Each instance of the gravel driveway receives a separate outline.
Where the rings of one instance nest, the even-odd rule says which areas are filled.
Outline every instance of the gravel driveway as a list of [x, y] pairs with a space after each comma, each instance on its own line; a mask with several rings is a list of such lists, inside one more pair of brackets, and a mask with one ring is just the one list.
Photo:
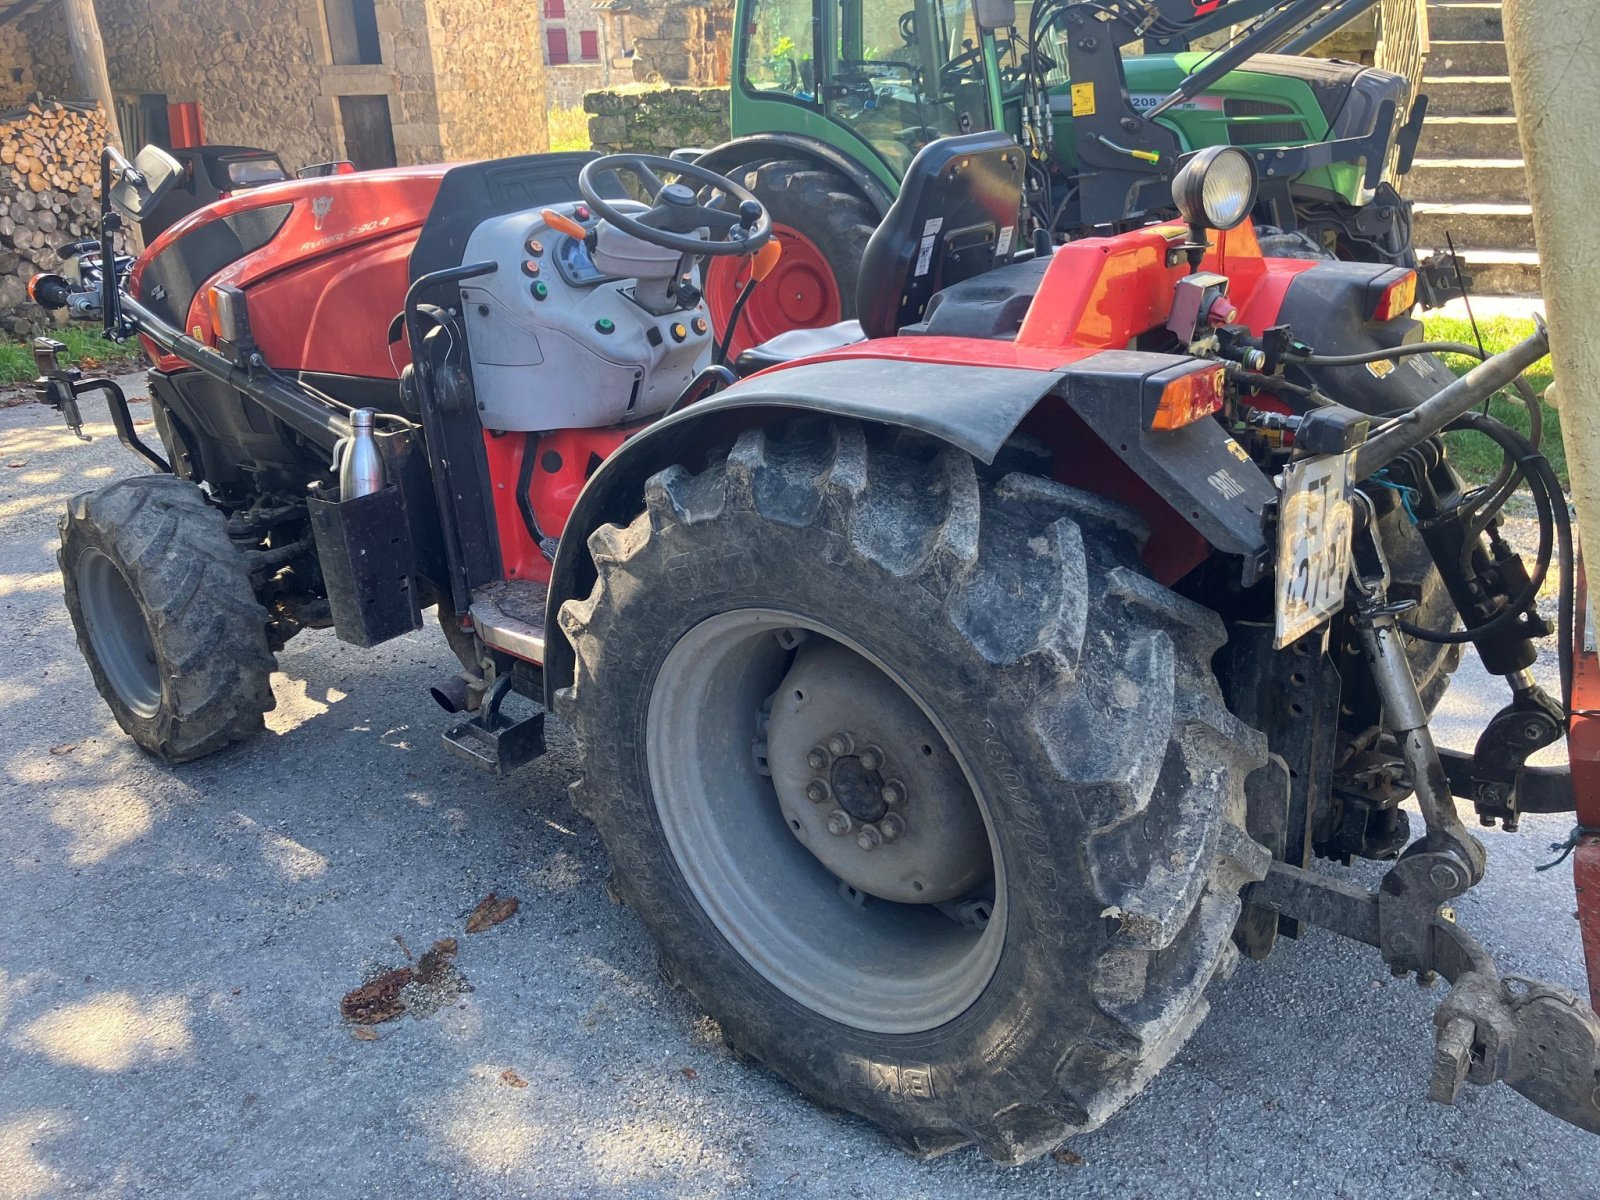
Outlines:
[[[552, 721], [549, 754], [513, 779], [495, 782], [444, 752], [427, 686], [455, 661], [432, 629], [362, 654], [321, 631], [297, 638], [281, 656], [269, 735], [209, 761], [170, 771], [143, 757], [116, 729], [75, 648], [55, 566], [56, 520], [69, 494], [139, 468], [102, 423], [91, 445], [74, 442], [52, 413], [29, 404], [0, 412], [0, 914], [0, 1197], [122, 1196], [1223, 1197], [1600, 1197], [1600, 1143], [1547, 1116], [1504, 1087], [1469, 1089], [1455, 1110], [1425, 1100], [1434, 993], [1390, 978], [1375, 953], [1318, 933], [1236, 973], [1188, 1049], [1125, 1113], [1057, 1158], [1006, 1170], [967, 1150], [927, 1165], [906, 1158], [859, 1121], [818, 1111], [772, 1075], [733, 1060], [708, 1021], [662, 985], [643, 929], [608, 897], [603, 848], [565, 796], [577, 764], [570, 734]], [[1489, 833], [1490, 876], [1457, 910], [1506, 967], [1583, 988], [1570, 871], [1532, 872], [1571, 821], [1533, 817], [1520, 836]], [[458, 937], [461, 988], [428, 1017], [402, 1016], [362, 1041], [340, 1017], [339, 997], [369, 976], [448, 936]], [[1442, 740], [1467, 745], [1502, 693], [1472, 662], [1446, 701]], [[464, 934], [465, 915], [490, 891], [520, 898], [517, 916], [485, 933]], [[1352, 873], [1370, 884], [1382, 872], [1368, 863]]]

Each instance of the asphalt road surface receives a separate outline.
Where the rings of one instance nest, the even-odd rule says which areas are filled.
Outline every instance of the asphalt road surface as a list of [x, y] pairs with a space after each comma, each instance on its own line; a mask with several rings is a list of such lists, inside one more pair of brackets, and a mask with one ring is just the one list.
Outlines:
[[[1425, 1099], [1434, 993], [1389, 977], [1374, 952], [1316, 933], [1236, 972], [1190, 1045], [1141, 1097], [1102, 1131], [1069, 1143], [1070, 1154], [1007, 1170], [968, 1150], [925, 1165], [902, 1155], [863, 1123], [817, 1110], [770, 1073], [734, 1061], [707, 1020], [661, 985], [642, 926], [607, 897], [605, 853], [565, 794], [577, 766], [571, 735], [552, 721], [549, 754], [514, 778], [496, 782], [444, 752], [427, 686], [454, 664], [433, 628], [366, 653], [342, 646], [326, 631], [301, 636], [282, 653], [269, 734], [212, 760], [169, 771], [141, 755], [115, 726], [75, 648], [55, 566], [56, 520], [70, 494], [140, 468], [100, 423], [93, 444], [75, 443], [52, 413], [31, 405], [0, 411], [0, 1148], [0, 1198], [70, 1195], [238, 1197], [759, 1196], [784, 1197], [1600, 1197], [1600, 1143], [1544, 1114], [1503, 1086], [1468, 1090], [1456, 1109]], [[1489, 833], [1490, 876], [1457, 910], [1506, 968], [1583, 988], [1570, 871], [1533, 872], [1571, 825], [1566, 818], [1528, 818], [1521, 836]], [[432, 996], [432, 1013], [380, 1024], [367, 1042], [340, 1018], [339, 997], [371, 975], [449, 935], [460, 938], [458, 987]], [[1444, 741], [1467, 745], [1502, 693], [1473, 663], [1465, 667], [1439, 722]], [[464, 934], [464, 917], [490, 891], [521, 900], [514, 918], [484, 933]]]

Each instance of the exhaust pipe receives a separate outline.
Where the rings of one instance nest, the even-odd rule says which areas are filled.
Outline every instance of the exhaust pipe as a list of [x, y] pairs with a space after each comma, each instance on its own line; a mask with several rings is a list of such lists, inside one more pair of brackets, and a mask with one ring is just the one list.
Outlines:
[[430, 687], [430, 695], [447, 713], [456, 714], [474, 711], [480, 706], [483, 693], [483, 680], [459, 673], [443, 680]]

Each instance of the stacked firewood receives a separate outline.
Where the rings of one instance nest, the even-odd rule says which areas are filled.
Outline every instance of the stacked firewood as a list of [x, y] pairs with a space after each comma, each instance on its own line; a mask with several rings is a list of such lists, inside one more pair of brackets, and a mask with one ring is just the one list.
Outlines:
[[0, 330], [14, 333], [27, 332], [48, 323], [46, 315], [26, 299], [26, 282], [34, 273], [57, 270], [62, 262], [56, 251], [62, 245], [97, 233], [99, 155], [106, 139], [106, 122], [99, 107], [40, 101], [0, 114]]

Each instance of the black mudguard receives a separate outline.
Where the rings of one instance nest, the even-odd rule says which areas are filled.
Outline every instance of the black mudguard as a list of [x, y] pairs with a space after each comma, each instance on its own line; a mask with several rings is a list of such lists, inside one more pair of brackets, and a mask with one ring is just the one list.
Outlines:
[[[1277, 320], [1320, 355], [1350, 355], [1423, 341], [1423, 323], [1407, 316], [1380, 323], [1371, 319], [1384, 289], [1402, 277], [1405, 269], [1377, 264], [1348, 262], [1321, 264], [1296, 276], [1287, 291]], [[1292, 368], [1288, 374], [1295, 382], [1313, 385], [1340, 403], [1375, 416], [1410, 409], [1453, 382], [1455, 376], [1431, 353], [1364, 365], [1341, 367]]]
[[589, 533], [605, 523], [626, 523], [638, 513], [646, 480], [676, 462], [697, 462], [704, 448], [740, 429], [803, 415], [835, 416], [914, 430], [953, 444], [988, 465], [1023, 421], [1046, 396], [1060, 394], [1113, 450], [1218, 549], [1260, 564], [1268, 551], [1260, 514], [1276, 492], [1219, 425], [1208, 419], [1170, 433], [1145, 434], [1146, 407], [1167, 377], [1195, 367], [1192, 358], [1110, 350], [1055, 371], [865, 358], [805, 363], [755, 376], [655, 424], [622, 446], [591, 476], [566, 525], [553, 567], [547, 603], [544, 674], [548, 701], [572, 680], [572, 652], [555, 619], [565, 600], [587, 594], [595, 578], [587, 544]]

